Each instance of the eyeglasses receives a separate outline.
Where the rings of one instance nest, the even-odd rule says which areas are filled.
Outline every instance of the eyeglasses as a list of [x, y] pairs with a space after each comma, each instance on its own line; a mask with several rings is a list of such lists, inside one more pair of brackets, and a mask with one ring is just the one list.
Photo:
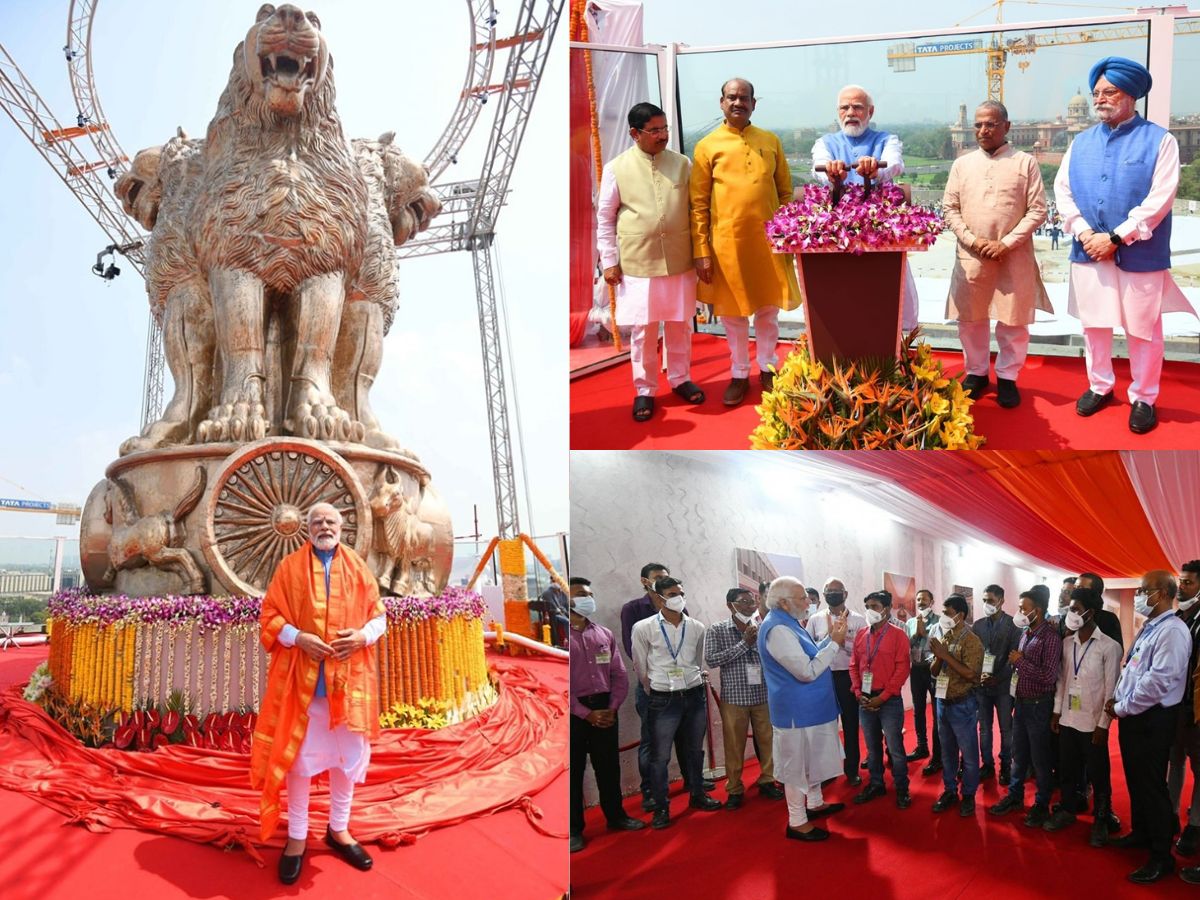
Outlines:
[[642, 133], [657, 137], [664, 136], [669, 133], [669, 126], [664, 126], [660, 128], [646, 129], [639, 129]]
[[1109, 100], [1118, 97], [1122, 92], [1116, 88], [1110, 89], [1094, 90], [1091, 94], [1093, 100], [1102, 99]]
[[973, 125], [975, 131], [992, 130], [997, 130], [1002, 127], [1003, 123], [978, 122]]
[[739, 606], [747, 606], [756, 605], [756, 600], [752, 597], [741, 597], [743, 598], [736, 599], [732, 601], [733, 604]]

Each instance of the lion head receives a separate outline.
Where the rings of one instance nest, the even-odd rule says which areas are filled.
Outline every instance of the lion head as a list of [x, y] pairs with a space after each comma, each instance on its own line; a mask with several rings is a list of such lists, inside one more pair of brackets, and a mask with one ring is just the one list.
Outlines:
[[156, 222], [162, 197], [162, 185], [160, 173], [162, 146], [145, 149], [137, 153], [129, 170], [122, 174], [115, 183], [114, 191], [126, 212], [148, 230], [152, 230]]
[[287, 117], [297, 116], [304, 106], [308, 92], [320, 87], [326, 77], [329, 59], [326, 43], [320, 32], [320, 21], [314, 12], [306, 13], [289, 3], [278, 7], [265, 3], [260, 9], [243, 45], [242, 61], [251, 91], [276, 114]]

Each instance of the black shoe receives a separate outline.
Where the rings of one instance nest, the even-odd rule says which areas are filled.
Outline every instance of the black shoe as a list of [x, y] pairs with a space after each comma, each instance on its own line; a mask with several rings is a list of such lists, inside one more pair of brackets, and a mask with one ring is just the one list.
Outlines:
[[906, 790], [906, 791], [897, 794], [896, 799], [896, 806], [900, 809], [907, 809], [911, 806], [912, 800], [910, 792]]
[[1173, 860], [1168, 857], [1166, 860], [1152, 860], [1127, 875], [1128, 880], [1140, 884], [1148, 884], [1156, 882], [1174, 870]]
[[974, 400], [978, 400], [983, 394], [990, 383], [987, 374], [981, 375], [968, 375], [963, 379], [962, 384], [963, 391], [969, 395]]
[[867, 770], [869, 766], [869, 760], [865, 760], [860, 763], [859, 770]]
[[997, 404], [1004, 408], [1013, 408], [1019, 405], [1021, 401], [1021, 397], [1016, 385], [1015, 381], [997, 377]]
[[775, 374], [769, 371], [760, 371], [760, 384], [763, 392], [771, 392], [773, 389]]
[[861, 776], [855, 774], [853, 775], [847, 775], [846, 778], [847, 783], [851, 786], [857, 786], [861, 785], [862, 781]]
[[919, 746], [911, 753], [907, 754], [906, 759], [909, 763], [915, 761], [929, 757], [929, 752], [926, 746], [917, 745]]
[[715, 811], [721, 809], [722, 805], [719, 801], [705, 793], [694, 795], [689, 799], [689, 808], [705, 811]]
[[723, 808], [730, 810], [736, 810], [741, 808], [744, 798], [742, 793], [729, 794]]
[[1129, 833], [1117, 838], [1110, 838], [1108, 842], [1109, 846], [1121, 849], [1143, 849], [1148, 848], [1149, 844], [1148, 840], [1132, 831]]
[[981, 781], [989, 780], [995, 778], [996, 772], [994, 765], [989, 764], [981, 767], [979, 775], [980, 782]]
[[1183, 856], [1194, 856], [1200, 847], [1200, 826], [1185, 825], [1181, 835], [1175, 846], [1178, 853]]
[[815, 826], [810, 830], [806, 832], [795, 830], [791, 826], [787, 826], [785, 830], [785, 838], [808, 842], [812, 842], [823, 841], [829, 838], [829, 832], [819, 827]]
[[1138, 434], [1144, 434], [1154, 429], [1157, 424], [1156, 412], [1154, 407], [1141, 401], [1135, 401], [1132, 406], [1129, 418], [1129, 428], [1131, 432]]
[[1043, 829], [1048, 832], [1055, 832], [1074, 824], [1077, 820], [1076, 815], [1059, 806], [1045, 821], [1042, 825]]
[[971, 817], [975, 814], [976, 805], [974, 796], [963, 797], [960, 807], [959, 812], [960, 817], [966, 818]]
[[886, 795], [886, 789], [881, 785], [868, 784], [866, 788], [854, 796], [853, 802], [860, 805], [882, 796]]
[[938, 759], [934, 759], [921, 769], [923, 776], [929, 776], [941, 771], [943, 767], [941, 761]]
[[1107, 831], [1109, 835], [1117, 834], [1120, 832], [1122, 823], [1120, 819], [1116, 815], [1109, 812], [1107, 816], [1106, 823]]
[[325, 842], [341, 859], [357, 869], [364, 871], [368, 870], [373, 866], [373, 861], [360, 844], [356, 843], [347, 845], [339, 842], [335, 839], [331, 831], [327, 828]]
[[710, 793], [715, 790], [715, 782], [711, 780], [707, 779], [702, 779], [702, 788], [705, 793]]
[[1076, 406], [1076, 411], [1079, 416], [1086, 417], [1093, 415], [1105, 406], [1111, 403], [1113, 399], [1113, 395], [1111, 391], [1102, 395], [1096, 394], [1089, 389], [1078, 399]]
[[1000, 816], [1015, 811], [1023, 811], [1023, 802], [1011, 794], [1008, 794], [997, 803], [987, 809], [990, 814]]
[[611, 831], [632, 831], [641, 830], [646, 827], [646, 823], [638, 819], [626, 816], [627, 817], [607, 822], [607, 828]]
[[1098, 848], [1106, 846], [1108, 842], [1108, 832], [1105, 820], [1101, 817], [1097, 817], [1093, 822], [1089, 835], [1089, 845]]
[[941, 813], [951, 808], [958, 803], [959, 798], [956, 792], [944, 791], [934, 803], [931, 810], [935, 813]]
[[1007, 766], [1001, 766], [999, 773], [999, 781], [1001, 785], [1007, 786], [1011, 781], [1011, 769]]
[[656, 802], [649, 796], [643, 796], [641, 803], [641, 807], [644, 812], [653, 812], [657, 807]]
[[570, 853], [581, 851], [585, 847], [586, 843], [582, 835], [571, 834], [570, 837]]
[[845, 804], [841, 803], [830, 803], [819, 810], [808, 810], [808, 817], [809, 821], [820, 818], [829, 816], [841, 811], [845, 808]]
[[664, 808], [662, 809], [655, 809], [651, 823], [651, 829], [660, 830], [669, 827], [670, 823], [670, 815], [668, 809]]
[[1024, 820], [1023, 824], [1028, 827], [1035, 828], [1043, 827], [1049, 818], [1049, 809], [1044, 805], [1035, 803], [1028, 812]]
[[781, 800], [785, 798], [785, 793], [782, 787], [774, 783], [763, 783], [758, 786], [760, 795], [772, 800]]
[[1200, 885], [1200, 867], [1188, 867], [1179, 869], [1179, 877], [1184, 881], [1190, 884], [1196, 884]]
[[306, 851], [298, 855], [281, 855], [278, 866], [278, 874], [280, 881], [284, 884], [290, 885], [296, 882], [299, 878], [302, 870], [305, 853]]

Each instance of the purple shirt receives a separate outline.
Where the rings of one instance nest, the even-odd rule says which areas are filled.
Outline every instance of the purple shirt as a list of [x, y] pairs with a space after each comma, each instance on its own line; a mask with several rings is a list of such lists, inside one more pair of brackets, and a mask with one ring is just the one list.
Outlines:
[[570, 679], [571, 713], [577, 717], [586, 718], [591, 709], [579, 702], [577, 698], [600, 693], [610, 693], [608, 709], [618, 710], [628, 693], [628, 678], [623, 660], [617, 650], [613, 635], [608, 629], [589, 621], [581, 632], [572, 625], [569, 629]]
[[632, 660], [632, 653], [631, 636], [633, 627], [637, 622], [655, 615], [656, 610], [648, 593], [640, 597], [629, 601], [621, 608], [622, 645], [627, 657]]
[[1054, 694], [1062, 658], [1062, 640], [1057, 631], [1047, 620], [1036, 628], [1026, 630], [1022, 637], [1018, 648], [1023, 654], [1021, 661], [1017, 664], [1018, 677], [1016, 695], [1018, 699], [1038, 698]]

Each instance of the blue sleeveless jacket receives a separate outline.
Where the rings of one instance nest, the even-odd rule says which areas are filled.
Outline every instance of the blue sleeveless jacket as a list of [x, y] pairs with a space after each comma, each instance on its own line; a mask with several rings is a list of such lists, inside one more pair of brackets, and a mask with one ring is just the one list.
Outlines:
[[784, 728], [810, 727], [833, 721], [840, 715], [835, 694], [831, 671], [828, 667], [813, 682], [800, 682], [780, 663], [772, 657], [767, 647], [767, 638], [773, 628], [782, 627], [795, 633], [804, 651], [812, 658], [819, 650], [813, 639], [792, 616], [778, 610], [771, 610], [763, 621], [758, 634], [758, 649], [762, 659], [768, 697], [769, 714], [773, 726]]
[[[891, 134], [868, 128], [863, 134], [856, 138], [849, 137], [842, 131], [824, 135], [822, 139], [832, 158], [840, 160], [850, 165], [857, 163], [858, 159], [864, 156], [870, 156], [881, 160], [884, 147]], [[862, 185], [864, 179], [856, 172], [852, 170], [847, 173], [844, 183]]]
[[[1072, 195], [1083, 219], [1098, 232], [1106, 234], [1126, 220], [1130, 211], [1149, 194], [1159, 147], [1166, 129], [1135, 114], [1134, 118], [1114, 129], [1100, 123], [1078, 135], [1070, 148], [1069, 178]], [[1170, 240], [1172, 219], [1169, 213], [1155, 229], [1151, 239], [1121, 246], [1115, 254], [1118, 268], [1132, 272], [1160, 271], [1170, 268]], [[1079, 240], [1074, 239], [1069, 259], [1075, 263], [1092, 263]]]

